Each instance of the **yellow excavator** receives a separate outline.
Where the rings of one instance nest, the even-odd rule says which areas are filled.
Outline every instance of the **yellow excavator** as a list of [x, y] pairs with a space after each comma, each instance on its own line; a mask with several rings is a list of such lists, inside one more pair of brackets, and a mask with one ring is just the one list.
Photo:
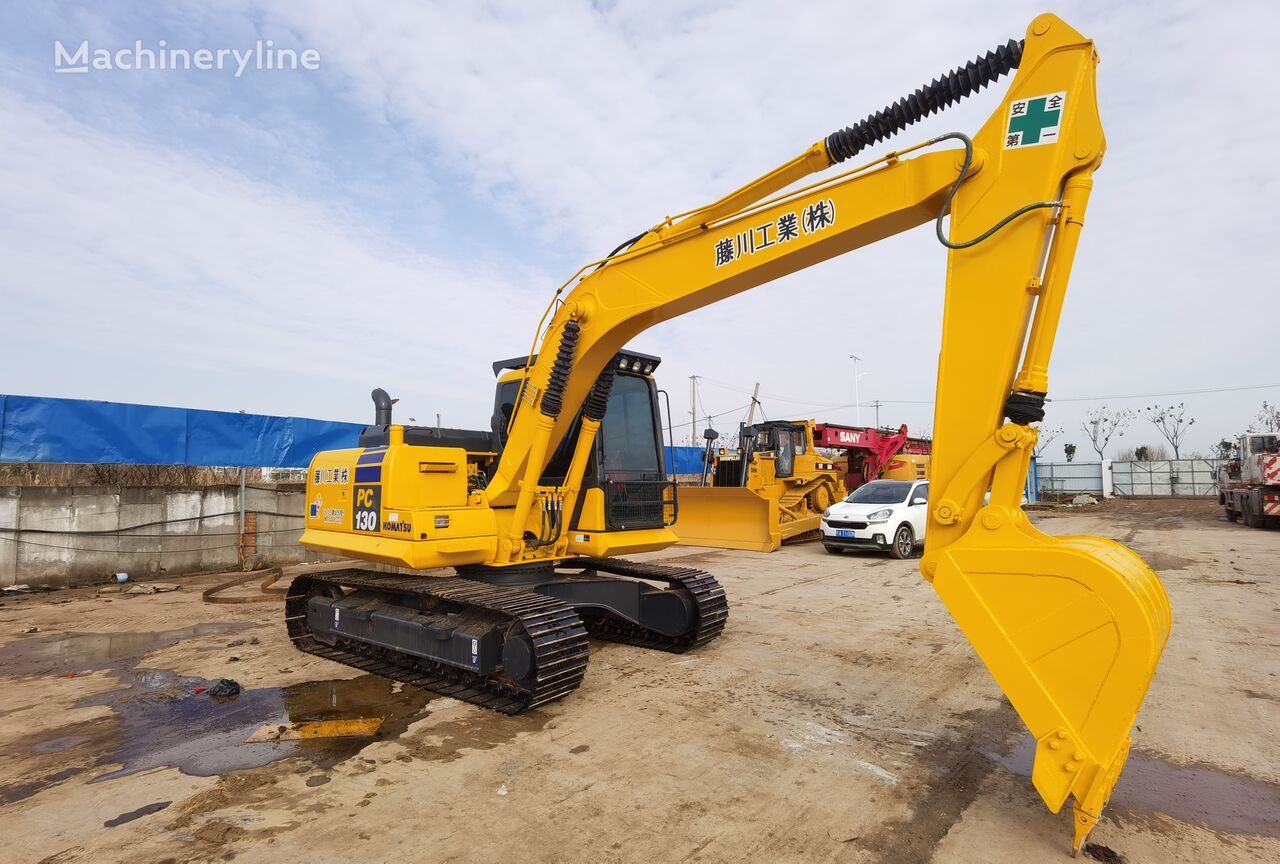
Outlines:
[[[304, 546], [399, 569], [351, 569], [295, 578], [285, 603], [289, 636], [304, 651], [511, 713], [565, 696], [580, 684], [588, 658], [587, 633], [664, 650], [685, 651], [715, 639], [726, 623], [728, 603], [716, 579], [695, 568], [626, 561], [619, 556], [671, 546], [679, 497], [664, 469], [653, 358], [625, 349], [629, 341], [652, 325], [928, 222], [949, 252], [934, 424], [928, 540], [920, 569], [1037, 740], [1032, 781], [1051, 811], [1074, 796], [1074, 851], [1082, 847], [1125, 763], [1132, 726], [1169, 634], [1172, 613], [1162, 583], [1134, 552], [1105, 538], [1047, 536], [1031, 524], [1018, 506], [1048, 388], [1047, 368], [1095, 170], [1106, 148], [1095, 97], [1096, 46], [1061, 20], [1047, 14], [1034, 19], [1023, 41], [1010, 41], [810, 147], [797, 157], [711, 204], [664, 220], [582, 269], [560, 288], [538, 324], [529, 354], [495, 366], [499, 379], [491, 429], [457, 430], [396, 425], [387, 393], [375, 391], [376, 418], [354, 449], [319, 453], [310, 466]], [[1007, 92], [975, 136], [950, 132], [855, 165], [852, 157], [1017, 69]]]
[[819, 452], [815, 444], [814, 421], [768, 421], [746, 425], [740, 431], [737, 451], [705, 454], [711, 484], [679, 488], [679, 513], [674, 528], [681, 544], [771, 552], [788, 542], [798, 542], [817, 533], [823, 511], [847, 494], [835, 461]]

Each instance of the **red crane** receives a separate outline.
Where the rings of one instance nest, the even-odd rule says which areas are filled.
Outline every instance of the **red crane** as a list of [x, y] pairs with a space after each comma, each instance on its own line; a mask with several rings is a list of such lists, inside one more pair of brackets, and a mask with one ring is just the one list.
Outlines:
[[849, 459], [848, 472], [843, 479], [849, 492], [876, 478], [885, 470], [892, 467], [891, 461], [899, 452], [926, 455], [931, 453], [931, 440], [910, 437], [905, 423], [896, 432], [886, 429], [851, 427], [826, 423], [815, 424], [815, 446], [846, 451]]

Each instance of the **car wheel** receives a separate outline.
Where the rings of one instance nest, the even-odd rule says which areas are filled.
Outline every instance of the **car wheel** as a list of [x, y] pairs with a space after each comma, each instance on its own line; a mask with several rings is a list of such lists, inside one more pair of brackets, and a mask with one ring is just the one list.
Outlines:
[[824, 548], [826, 552], [833, 554], [842, 554], [843, 549], [839, 547], [824, 544]]
[[898, 529], [894, 536], [890, 551], [893, 557], [900, 560], [912, 557], [915, 550], [915, 540], [913, 531], [909, 525], [903, 524]]

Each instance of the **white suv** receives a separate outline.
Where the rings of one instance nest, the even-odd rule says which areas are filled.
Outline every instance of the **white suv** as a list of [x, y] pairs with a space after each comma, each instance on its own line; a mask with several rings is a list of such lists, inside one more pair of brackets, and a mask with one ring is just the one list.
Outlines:
[[860, 487], [844, 500], [833, 505], [823, 513], [820, 529], [824, 546], [829, 553], [838, 554], [847, 549], [872, 549], [890, 552], [896, 559], [910, 558], [923, 544], [928, 514], [928, 481], [875, 480]]

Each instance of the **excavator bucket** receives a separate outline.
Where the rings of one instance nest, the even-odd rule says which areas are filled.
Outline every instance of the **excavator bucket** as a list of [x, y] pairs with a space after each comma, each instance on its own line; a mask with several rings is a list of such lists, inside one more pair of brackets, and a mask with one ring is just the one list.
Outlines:
[[1129, 734], [1171, 629], [1171, 608], [1157, 575], [1132, 551], [1099, 537], [1049, 537], [1034, 528], [1020, 509], [991, 506], [984, 508], [963, 537], [940, 552], [931, 580], [934, 588], [1037, 741], [1032, 780], [1050, 810], [1057, 813], [1069, 795], [1074, 797], [1074, 855], [1094, 826], [1124, 766], [1130, 743]]
[[681, 487], [678, 491], [678, 516], [672, 529], [678, 537], [678, 544], [768, 552], [776, 550], [783, 542], [778, 501], [764, 497], [747, 488], [735, 487]]

